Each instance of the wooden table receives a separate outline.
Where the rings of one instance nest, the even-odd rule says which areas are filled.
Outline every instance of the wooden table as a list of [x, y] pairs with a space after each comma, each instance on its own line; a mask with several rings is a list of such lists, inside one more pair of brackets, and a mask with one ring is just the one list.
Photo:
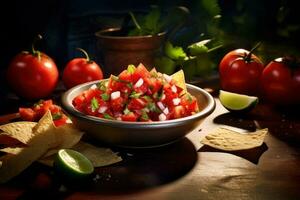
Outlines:
[[[86, 183], [75, 182], [71, 183], [65, 182], [55, 175], [53, 169], [36, 163], [31, 166], [19, 176], [10, 182], [0, 186], [0, 199], [14, 199], [18, 198], [31, 199], [59, 199], [63, 198], [70, 199], [141, 199], [145, 200], [204, 199], [300, 199], [300, 125], [299, 108], [277, 109], [273, 108], [268, 105], [261, 104], [250, 113], [242, 116], [232, 115], [225, 110], [216, 98], [217, 106], [215, 110], [198, 128], [176, 143], [160, 148], [140, 150], [113, 149], [123, 157], [123, 161], [117, 164], [96, 169], [97, 179]], [[253, 149], [229, 153], [216, 150], [200, 144], [200, 139], [217, 127], [225, 127], [241, 131], [252, 131], [258, 128], [269, 128], [269, 133], [265, 139], [265, 143], [260, 147]]]

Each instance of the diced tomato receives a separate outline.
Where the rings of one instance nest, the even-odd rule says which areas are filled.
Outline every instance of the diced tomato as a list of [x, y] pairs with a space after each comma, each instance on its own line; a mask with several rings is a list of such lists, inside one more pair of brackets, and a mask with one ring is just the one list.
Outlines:
[[137, 121], [138, 117], [135, 113], [131, 112], [127, 113], [129, 114], [125, 114], [121, 116], [122, 121]]
[[68, 117], [66, 115], [62, 114], [61, 113], [61, 117], [59, 119], [53, 120], [54, 123], [56, 127], [58, 127], [66, 124], [68, 119]]
[[160, 81], [159, 79], [152, 77], [148, 78], [146, 78], [145, 81], [147, 83], [148, 87], [147, 94], [150, 95], [151, 95], [157, 92], [161, 89], [162, 85], [161, 79]]
[[19, 113], [21, 118], [22, 119], [26, 121], [35, 121], [36, 117], [35, 111], [33, 109], [29, 108], [24, 108], [20, 107], [19, 109]]
[[110, 102], [110, 106], [113, 112], [121, 112], [123, 111], [124, 103], [125, 105], [124, 99], [123, 97], [119, 97], [115, 99], [111, 99]]
[[139, 64], [132, 75], [132, 80], [135, 84], [136, 80], [137, 82], [139, 78], [143, 78], [144, 79], [145, 77], [149, 77], [150, 75], [149, 71], [147, 69], [143, 64]]
[[145, 108], [146, 104], [147, 106], [147, 101], [143, 100], [145, 99], [138, 98], [135, 98], [131, 99], [127, 107], [128, 107], [128, 109], [133, 111], [134, 110], [140, 110], [144, 108]]

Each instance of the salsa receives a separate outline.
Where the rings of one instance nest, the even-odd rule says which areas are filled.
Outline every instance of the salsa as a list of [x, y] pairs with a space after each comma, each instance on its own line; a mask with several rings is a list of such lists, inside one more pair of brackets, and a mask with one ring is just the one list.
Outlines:
[[39, 121], [48, 110], [50, 110], [53, 120], [54, 123], [56, 127], [63, 125], [67, 123], [69, 118], [64, 114], [60, 106], [57, 105], [53, 103], [54, 102], [50, 99], [46, 100], [41, 100], [33, 105], [32, 107], [20, 107], [19, 109], [19, 113], [22, 120], [29, 121]]
[[144, 65], [140, 64], [136, 67], [131, 65], [117, 76], [111, 75], [108, 80], [101, 81], [79, 95], [73, 99], [73, 106], [79, 111], [85, 114], [102, 118], [136, 122], [137, 121], [147, 122], [154, 121], [162, 121], [180, 118], [192, 115], [198, 112], [199, 110], [196, 98], [190, 94], [186, 92], [183, 88], [179, 87], [175, 80], [170, 76], [160, 73], [155, 70], [148, 71]]

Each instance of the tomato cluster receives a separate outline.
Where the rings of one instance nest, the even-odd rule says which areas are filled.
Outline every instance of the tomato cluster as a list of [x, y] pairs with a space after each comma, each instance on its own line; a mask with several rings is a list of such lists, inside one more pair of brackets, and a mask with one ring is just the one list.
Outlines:
[[102, 118], [126, 121], [161, 121], [185, 117], [194, 114], [199, 110], [196, 98], [188, 93], [182, 94], [183, 89], [176, 85], [176, 83], [172, 78], [165, 74], [161, 74], [153, 70], [149, 72], [141, 63], [137, 68], [131, 65], [117, 76], [111, 76], [108, 81], [103, 81], [74, 98], [73, 104], [76, 109], [86, 114]]
[[[26, 52], [24, 51], [16, 55], [12, 60], [8, 68], [7, 73], [7, 78], [10, 85], [17, 95], [26, 99], [34, 100], [49, 97], [55, 89], [59, 79], [59, 74], [58, 69], [54, 61], [46, 54], [35, 49], [33, 44], [31, 52]], [[103, 78], [103, 74], [101, 69], [95, 62], [90, 60], [86, 52], [81, 49], [87, 57], [85, 58], [75, 58], [70, 61], [65, 68], [63, 74], [63, 83], [67, 89], [76, 85], [86, 82], [94, 80], [98, 80]], [[36, 39], [41, 40], [41, 35]]]
[[261, 60], [250, 51], [250, 52], [244, 49], [238, 49], [231, 51], [224, 56], [219, 65], [219, 70], [221, 86], [222, 89], [228, 91], [242, 94], [260, 96], [265, 100], [274, 104], [283, 105], [296, 104], [300, 104], [300, 93], [298, 92], [300, 88], [300, 64], [299, 59], [288, 57], [277, 58], [270, 62], [265, 67]]
[[59, 126], [66, 124], [68, 120], [68, 118], [63, 112], [60, 106], [54, 104], [52, 100], [51, 99], [49, 100], [41, 100], [37, 103], [35, 104], [31, 107], [20, 107], [19, 109], [19, 113], [22, 120], [29, 121], [38, 121], [48, 110], [51, 112], [54, 124], [58, 127]]

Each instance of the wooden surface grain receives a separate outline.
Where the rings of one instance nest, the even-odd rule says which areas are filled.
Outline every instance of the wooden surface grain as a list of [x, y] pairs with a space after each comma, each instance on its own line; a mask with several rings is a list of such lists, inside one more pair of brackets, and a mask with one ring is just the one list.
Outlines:
[[[105, 167], [96, 168], [97, 179], [84, 182], [68, 182], [57, 176], [53, 169], [36, 163], [30, 167], [19, 176], [8, 183], [0, 186], [0, 199], [32, 199], [36, 198], [51, 199], [131, 199], [156, 200], [207, 199], [300, 199], [300, 125], [299, 108], [275, 108], [265, 104], [261, 104], [250, 113], [246, 115], [234, 115], [226, 111], [216, 98], [217, 104], [216, 109], [200, 126], [185, 137], [170, 145], [159, 148], [139, 150], [125, 149], [113, 149], [119, 152], [123, 159], [120, 163]], [[200, 143], [201, 138], [218, 127], [224, 127], [243, 132], [252, 131], [258, 128], [269, 128], [269, 133], [266, 137], [263, 145], [254, 149], [231, 152], [224, 152], [205, 146]]]

